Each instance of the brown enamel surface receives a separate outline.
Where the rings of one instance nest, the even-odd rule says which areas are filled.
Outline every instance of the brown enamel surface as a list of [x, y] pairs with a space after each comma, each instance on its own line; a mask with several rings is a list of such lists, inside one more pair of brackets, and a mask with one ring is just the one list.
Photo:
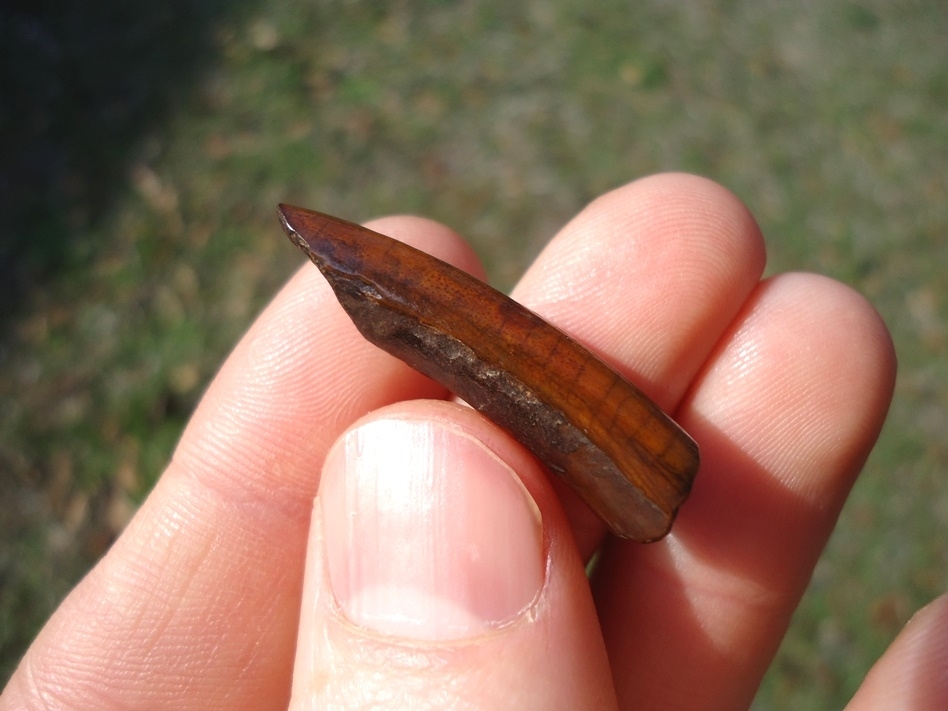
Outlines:
[[698, 448], [692, 439], [637, 388], [577, 342], [513, 300], [462, 271], [412, 247], [349, 222], [301, 208], [281, 205], [278, 211], [286, 233], [320, 269], [361, 333], [373, 343], [444, 385], [516, 437], [550, 468], [565, 479], [616, 535], [642, 542], [656, 540], [667, 534], [679, 506], [687, 496], [699, 464]]

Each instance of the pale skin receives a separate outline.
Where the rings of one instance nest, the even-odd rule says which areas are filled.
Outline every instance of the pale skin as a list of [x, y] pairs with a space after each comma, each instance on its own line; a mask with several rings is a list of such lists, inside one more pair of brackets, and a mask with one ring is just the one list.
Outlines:
[[[508, 435], [357, 335], [313, 264], [305, 264], [267, 308], [225, 363], [197, 410], [162, 478], [113, 549], [67, 598], [36, 640], [0, 698], [0, 708], [152, 709], [389, 708], [735, 709], [748, 706], [884, 419], [893, 388], [895, 359], [888, 332], [870, 304], [845, 286], [812, 274], [786, 274], [762, 281], [764, 243], [747, 209], [722, 187], [690, 175], [662, 175], [638, 181], [600, 197], [564, 228], [523, 277], [512, 296], [608, 359], [677, 419], [701, 445], [703, 467], [669, 538], [647, 546], [610, 539], [601, 524]], [[432, 548], [459, 579], [474, 579], [478, 603], [467, 604], [470, 586], [449, 584], [444, 598], [412, 587], [424, 574], [393, 564], [381, 584], [363, 589], [361, 566], [386, 568], [369, 550], [338, 545], [351, 501], [382, 502], [375, 488], [390, 481], [346, 478], [379, 443], [377, 432], [436, 433], [435, 437], [384, 440], [395, 451], [378, 466], [433, 460], [456, 470], [426, 483], [448, 493], [433, 498], [414, 484], [393, 498], [429, 523], [383, 531], [393, 513], [368, 518], [383, 551], [422, 569], [430, 549], [417, 536], [444, 531]], [[944, 708], [947, 702], [948, 603], [940, 599], [918, 614], [866, 679], [850, 708]], [[481, 276], [481, 267], [460, 237], [443, 226], [414, 217], [390, 217], [368, 225]], [[602, 552], [590, 580], [583, 565], [598, 548]]]

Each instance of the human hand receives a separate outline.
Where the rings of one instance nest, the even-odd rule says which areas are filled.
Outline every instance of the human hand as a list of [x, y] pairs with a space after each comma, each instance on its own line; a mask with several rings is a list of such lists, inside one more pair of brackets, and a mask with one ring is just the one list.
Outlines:
[[[449, 393], [361, 339], [314, 266], [306, 264], [246, 334], [201, 402], [165, 474], [112, 550], [63, 603], [32, 646], [0, 700], [0, 709], [61, 705], [72, 708], [439, 708], [737, 708], [748, 705], [784, 631], [852, 483], [878, 434], [892, 392], [895, 360], [887, 331], [869, 304], [844, 286], [819, 276], [794, 274], [761, 281], [765, 248], [751, 216], [727, 191], [700, 178], [670, 174], [641, 180], [598, 199], [566, 227], [525, 275], [513, 296], [606, 358], [676, 418], [701, 445], [702, 469], [669, 537], [646, 546], [607, 538], [602, 524], [508, 435], [469, 409], [450, 402]], [[460, 238], [439, 224], [395, 216], [371, 225], [479, 275], [480, 267]], [[882, 661], [858, 701], [870, 702], [902, 662], [909, 639]], [[929, 608], [925, 631], [948, 617], [945, 604]], [[589, 580], [583, 564], [602, 550]]]

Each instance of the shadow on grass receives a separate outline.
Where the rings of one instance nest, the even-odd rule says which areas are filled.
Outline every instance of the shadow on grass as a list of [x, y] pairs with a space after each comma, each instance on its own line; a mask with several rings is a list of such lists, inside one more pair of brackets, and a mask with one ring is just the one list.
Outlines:
[[115, 0], [87, 0], [77, 3], [13, 1], [0, 6], [0, 315], [0, 325], [16, 312], [25, 289], [36, 288], [65, 268], [80, 266], [91, 245], [79, 246], [77, 236], [103, 216], [115, 191], [121, 187], [130, 155], [148, 133], [160, 125], [178, 100], [187, 96], [214, 49], [213, 30], [224, 19], [233, 18], [249, 2], [225, 0], [169, 0], [157, 3]]
[[[215, 51], [214, 32], [221, 24], [234, 21], [253, 4], [248, 0], [167, 0], [163, 2], [97, 0], [69, 3], [15, 0], [0, 4], [0, 356], [6, 340], [16, 338], [8, 330], [11, 318], [23, 312], [32, 293], [86, 265], [100, 247], [90, 243], [90, 232], [109, 210], [113, 199], [124, 189], [127, 167], [146, 138], [159, 129], [181, 100], [188, 100]], [[5, 540], [0, 540], [0, 689], [63, 590], [51, 588], [35, 551], [45, 548], [47, 532], [30, 525], [30, 502], [43, 495], [28, 486], [17, 488], [0, 461], [0, 500], [10, 507], [0, 519]], [[73, 580], [80, 574], [59, 570], [64, 580]], [[76, 567], [85, 567], [86, 560], [76, 560]], [[12, 497], [11, 487], [24, 495]]]

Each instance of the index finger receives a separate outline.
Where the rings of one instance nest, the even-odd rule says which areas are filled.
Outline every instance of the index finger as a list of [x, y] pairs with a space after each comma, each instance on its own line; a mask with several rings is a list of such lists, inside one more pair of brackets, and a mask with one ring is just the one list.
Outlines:
[[[310, 514], [325, 453], [339, 434], [362, 415], [383, 405], [406, 399], [447, 397], [444, 389], [367, 343], [350, 323], [314, 265], [306, 264], [289, 282], [242, 339], [204, 396], [162, 478], [112, 550], [71, 594], [38, 636], [0, 699], [0, 708], [38, 704], [96, 708], [137, 705], [153, 708], [286, 708], [300, 606], [301, 582]], [[452, 231], [418, 218], [389, 218], [373, 225], [472, 272], [481, 273], [472, 251]], [[274, 240], [283, 238], [274, 219]]]

